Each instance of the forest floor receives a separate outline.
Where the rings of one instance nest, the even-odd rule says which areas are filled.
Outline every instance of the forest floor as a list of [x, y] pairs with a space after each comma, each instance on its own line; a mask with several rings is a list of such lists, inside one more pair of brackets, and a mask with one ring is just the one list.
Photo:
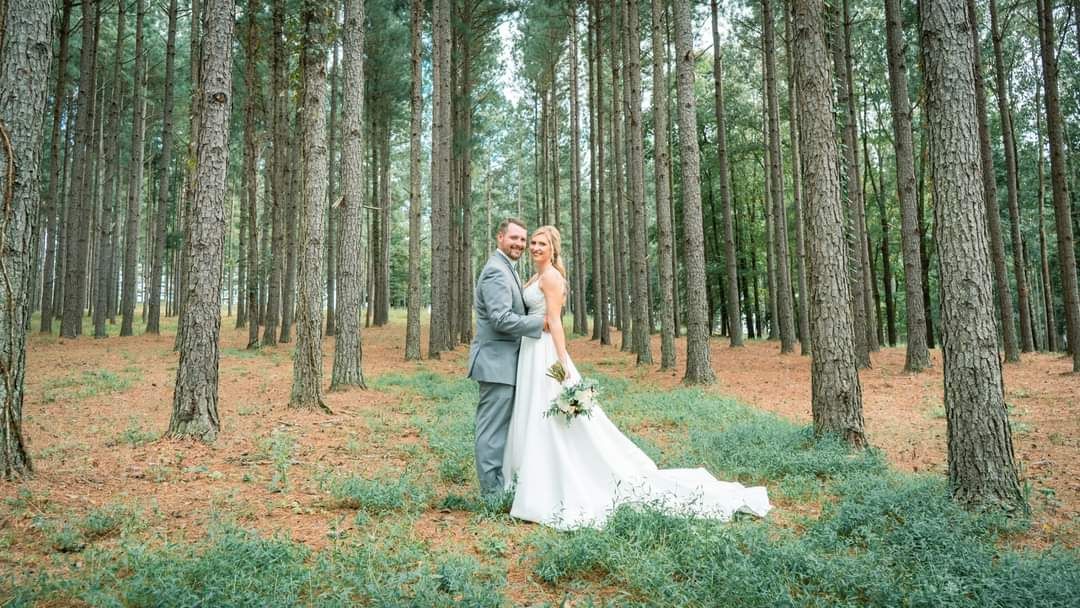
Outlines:
[[[0, 485], [0, 570], [15, 573], [15, 587], [6, 590], [17, 601], [95, 604], [89, 585], [60, 592], [35, 577], [91, 571], [135, 541], [172, 550], [199, 543], [225, 522], [314, 551], [339, 550], [344, 542], [407, 542], [423, 555], [451, 559], [465, 548], [483, 568], [501, 570], [501, 593], [514, 604], [558, 603], [579, 594], [615, 601], [625, 590], [601, 568], [568, 579], [538, 574], [545, 547], [557, 546], [559, 535], [473, 505], [476, 493], [468, 435], [471, 417], [467, 404], [449, 413], [447, 403], [468, 404], [470, 385], [455, 381], [463, 376], [467, 346], [436, 360], [403, 362], [404, 323], [397, 317], [389, 326], [363, 330], [363, 367], [370, 389], [327, 393], [325, 399], [333, 414], [287, 409], [292, 373], [290, 344], [246, 351], [247, 331], [234, 329], [235, 319], [222, 320], [219, 408], [223, 431], [214, 445], [160, 439], [168, 425], [177, 361], [169, 318], [162, 336], [67, 340], [34, 334], [28, 339], [24, 431], [36, 473], [23, 481]], [[1003, 546], [1039, 551], [1056, 545], [1072, 552], [1080, 545], [1080, 375], [1069, 374], [1069, 359], [1045, 354], [1027, 354], [1019, 364], [1005, 366], [1005, 386], [1015, 449], [1032, 510], [1031, 525], [994, 541]], [[867, 436], [895, 469], [943, 477], [947, 471], [941, 358], [936, 350], [932, 369], [916, 375], [903, 373], [904, 349], [898, 346], [873, 354], [873, 367], [861, 373]], [[779, 354], [779, 343], [754, 340], [735, 350], [719, 337], [712, 341], [712, 360], [718, 379], [701, 398], [732, 399], [805, 427], [811, 419], [809, 357]], [[680, 392], [685, 342], [677, 339], [679, 368], [671, 373], [634, 365], [634, 356], [584, 338], [572, 338], [568, 349], [585, 372], [611, 378], [611, 393], [684, 395], [694, 401], [699, 392]], [[683, 462], [694, 424], [667, 413], [652, 415], [612, 403], [613, 418], [665, 466]], [[780, 529], [801, 530], [833, 500], [829, 491], [796, 491], [788, 484], [762, 477], [777, 507], [767, 520]], [[440, 561], [438, 593], [448, 590], [451, 604], [472, 592], [456, 590]], [[334, 344], [330, 337], [324, 343], [324, 386], [328, 385]], [[126, 565], [113, 569], [114, 580], [131, 578]], [[653, 357], [659, 361], [659, 337], [653, 338]], [[0, 606], [5, 606], [5, 584], [0, 582]], [[447, 385], [446, 402], [441, 401], [439, 383]], [[455, 443], [439, 436], [451, 428]]]

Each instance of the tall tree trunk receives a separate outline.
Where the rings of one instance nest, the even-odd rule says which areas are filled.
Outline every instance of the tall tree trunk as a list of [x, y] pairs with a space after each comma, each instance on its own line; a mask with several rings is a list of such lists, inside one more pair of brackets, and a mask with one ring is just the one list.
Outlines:
[[112, 291], [111, 287], [114, 250], [115, 228], [117, 221], [116, 201], [119, 188], [119, 127], [121, 107], [124, 96], [124, 88], [121, 72], [121, 62], [124, 46], [124, 36], [126, 24], [126, 9], [125, 2], [118, 2], [116, 35], [112, 81], [113, 85], [106, 124], [109, 134], [105, 143], [105, 186], [102, 201], [101, 219], [98, 226], [98, 234], [100, 251], [96, 273], [95, 305], [93, 318], [95, 339], [107, 337], [106, 322], [109, 309], [109, 295]]
[[[881, 322], [878, 323], [879, 333], [879, 343], [887, 337], [888, 346], [895, 346], [897, 342], [896, 316], [892, 274], [891, 227], [885, 201], [884, 188], [884, 174], [882, 166], [882, 156], [879, 150], [876, 151], [878, 177], [875, 181], [874, 170], [870, 165], [869, 144], [869, 133], [864, 133], [863, 140], [866, 180], [870, 183], [879, 215], [879, 220], [881, 232], [880, 249], [882, 260], [882, 279], [881, 284], [884, 290], [884, 295], [886, 314], [886, 335], [881, 337]], [[867, 113], [866, 95], [864, 87], [864, 102], [863, 125], [869, 125]], [[877, 297], [877, 282], [875, 278], [875, 300]], [[880, 312], [880, 303], [877, 308]]]
[[1055, 215], [1061, 283], [1067, 333], [1067, 343], [1073, 359], [1073, 372], [1080, 372], [1080, 298], [1077, 285], [1077, 271], [1072, 223], [1070, 210], [1071, 205], [1067, 190], [1064, 122], [1058, 89], [1058, 62], [1055, 53], [1055, 37], [1052, 5], [1045, 0], [1037, 0], [1039, 13], [1039, 31], [1043, 81], [1051, 170], [1051, 189]]
[[1010, 102], [1006, 87], [1008, 76], [1005, 71], [1002, 47], [1004, 32], [998, 20], [997, 4], [996, 0], [990, 0], [991, 34], [993, 44], [997, 102], [1000, 119], [1003, 145], [1006, 167], [1006, 174], [1011, 242], [1013, 253], [1013, 267], [1017, 289], [1021, 336], [1021, 348], [1023, 352], [1032, 352], [1034, 348], [1032, 322], [1029, 312], [1029, 289], [1025, 272], [1024, 252], [1021, 234], [1017, 169]]
[[669, 150], [668, 141], [668, 97], [666, 67], [666, 46], [663, 36], [665, 4], [662, 0], [652, 0], [652, 17], [651, 40], [653, 71], [652, 103], [654, 136], [654, 161], [656, 213], [658, 228], [659, 269], [661, 304], [661, 370], [674, 369], [676, 361], [674, 338], [674, 321], [673, 229], [669, 203], [670, 193], [670, 177], [668, 173]]
[[285, 11], [284, 0], [274, 0], [272, 7], [272, 57], [271, 61], [272, 147], [270, 186], [272, 195], [270, 212], [271, 236], [266, 312], [262, 318], [263, 324], [262, 346], [277, 345], [282, 306], [282, 286], [286, 253], [284, 218], [290, 169], [287, 153], [288, 105], [289, 86], [286, 79], [287, 59], [284, 55], [284, 27]]
[[682, 164], [683, 223], [685, 238], [685, 254], [687, 278], [687, 356], [687, 367], [683, 382], [690, 384], [707, 384], [715, 381], [715, 375], [710, 362], [709, 340], [711, 331], [710, 321], [707, 317], [705, 257], [699, 177], [700, 173], [700, 160], [697, 136], [696, 100], [694, 93], [694, 64], [692, 11], [689, 0], [673, 0], [676, 48], [677, 82], [677, 97], [679, 108], [680, 153]]
[[900, 0], [885, 0], [890, 99], [897, 180], [897, 191], [901, 216], [901, 236], [905, 283], [905, 301], [907, 325], [905, 371], [915, 373], [930, 366], [926, 329], [926, 311], [922, 297], [923, 277], [921, 266], [922, 255], [914, 169], [914, 149], [912, 141], [912, 111], [908, 93], [903, 24]]
[[799, 141], [798, 90], [794, 73], [792, 20], [793, 16], [791, 10], [784, 10], [786, 63], [789, 100], [790, 141], [792, 160], [792, 178], [794, 217], [796, 234], [796, 254], [799, 296], [798, 302], [800, 351], [801, 355], [811, 355], [809, 320], [810, 315], [807, 276], [805, 230], [803, 206], [803, 182], [801, 153]]
[[[47, 241], [42, 284], [40, 327], [41, 333], [51, 333], [53, 317], [60, 302], [54, 299], [53, 295], [58, 279], [59, 271], [54, 269], [59, 265], [58, 250], [63, 257], [63, 250], [59, 249], [58, 218], [63, 212], [64, 191], [59, 184], [65, 176], [65, 166], [68, 146], [65, 145], [70, 127], [71, 114], [67, 114], [68, 119], [63, 136], [60, 130], [62, 116], [67, 95], [67, 70], [72, 0], [64, 0], [59, 34], [60, 40], [50, 143], [51, 176], [44, 209], [47, 225], [46, 229]], [[0, 12], [0, 22], [4, 22], [5, 18]]]
[[571, 176], [571, 222], [573, 258], [573, 276], [572, 280], [574, 309], [573, 333], [584, 336], [588, 334], [588, 327], [586, 305], [586, 286], [585, 255], [582, 234], [581, 192], [580, 129], [580, 115], [578, 94], [579, 78], [579, 49], [577, 3], [572, 3], [570, 9], [570, 78]]
[[66, 275], [67, 243], [70, 237], [68, 225], [70, 206], [67, 202], [70, 197], [71, 180], [74, 173], [74, 164], [78, 117], [75, 110], [76, 95], [70, 93], [65, 100], [65, 119], [64, 140], [62, 147], [64, 168], [61, 174], [61, 188], [58, 194], [60, 205], [56, 212], [58, 224], [56, 234], [57, 245], [54, 278], [54, 287], [52, 299], [53, 307], [53, 317], [62, 323], [64, 295], [64, 283]]
[[[189, 127], [189, 138], [187, 152], [184, 158], [184, 177], [181, 202], [178, 206], [178, 231], [182, 240], [179, 252], [174, 253], [175, 282], [173, 311], [179, 315], [186, 303], [188, 278], [187, 273], [191, 249], [188, 226], [193, 210], [196, 188], [195, 183], [197, 152], [197, 146], [201, 124], [199, 113], [201, 106], [197, 99], [204, 93], [200, 90], [201, 82], [200, 74], [202, 47], [202, 21], [205, 10], [203, 0], [189, 0], [190, 33], [189, 38], [189, 71], [191, 98], [188, 109]], [[174, 342], [174, 350], [178, 351], [183, 340], [183, 324], [178, 324]]]
[[641, 97], [641, 55], [636, 51], [640, 46], [639, 10], [637, 0], [625, 0], [625, 14], [627, 18], [624, 31], [628, 48], [626, 69], [629, 98], [629, 119], [627, 135], [629, 146], [628, 171], [629, 190], [628, 194], [629, 214], [629, 235], [632, 295], [632, 338], [637, 364], [652, 364], [650, 337], [648, 282], [648, 245], [645, 226], [646, 214], [644, 199], [644, 160]]
[[[327, 221], [326, 248], [326, 296], [327, 302], [325, 336], [333, 336], [336, 332], [336, 278], [338, 238], [338, 207], [336, 203], [338, 197], [336, 180], [340, 173], [335, 161], [339, 131], [337, 120], [339, 104], [339, 86], [338, 47], [336, 38], [332, 47], [331, 73], [330, 112], [328, 130], [329, 139]], [[338, 9], [334, 8], [335, 28], [338, 22]]]
[[842, 28], [833, 35], [833, 58], [836, 75], [837, 102], [843, 135], [843, 156], [846, 179], [846, 190], [848, 205], [847, 223], [849, 227], [848, 238], [851, 255], [852, 307], [854, 314], [856, 361], [860, 368], [870, 367], [871, 335], [876, 336], [873, 323], [869, 317], [872, 313], [872, 300], [869, 279], [869, 258], [866, 242], [865, 203], [863, 196], [857, 145], [858, 130], [855, 117], [850, 64], [851, 58], [850, 36], [846, 0], [841, 8], [835, 8], [835, 26]]
[[[431, 239], [432, 246], [431, 277], [447, 276], [450, 271], [450, 216], [451, 150], [452, 128], [451, 121], [450, 58], [451, 36], [450, 15], [451, 9], [449, 0], [435, 0], [433, 11], [433, 63], [436, 67], [433, 76], [433, 129]], [[431, 283], [431, 324], [429, 340], [429, 357], [439, 359], [441, 352], [451, 350], [453, 346], [450, 333], [450, 292], [447, 285], [434, 279]]]
[[624, 220], [627, 194], [627, 173], [629, 168], [626, 162], [625, 127], [624, 79], [622, 73], [625, 64], [622, 37], [624, 22], [618, 1], [611, 0], [611, 20], [612, 116], [612, 140], [611, 149], [613, 168], [613, 194], [612, 233], [614, 249], [614, 296], [616, 300], [616, 322], [621, 334], [620, 351], [632, 352], [631, 314], [629, 294], [630, 288], [627, 267], [628, 260], [627, 237]]
[[976, 113], [976, 80], [971, 15], [965, 12], [963, 0], [929, 0], [921, 5], [927, 112], [932, 149], [936, 236], [942, 291], [942, 331], [948, 446], [949, 478], [954, 498], [967, 506], [999, 505], [1009, 510], [1026, 510], [1017, 476], [998, 351], [985, 216], [987, 209], [982, 190], [984, 181], [978, 173], [980, 149]]
[[[0, 171], [0, 187], [4, 200], [4, 213], [0, 215], [0, 267], [5, 285], [0, 323], [0, 365], [4, 377], [0, 386], [0, 478], [10, 481], [33, 470], [22, 433], [22, 407], [25, 394], [26, 342], [27, 299], [33, 268], [31, 264], [34, 226], [39, 197], [38, 163], [47, 93], [48, 73], [51, 61], [54, 4], [52, 0], [10, 0], [7, 14], [0, 13], [4, 34], [0, 46], [0, 129], [5, 145], [0, 147], [0, 160], [6, 171]], [[89, 28], [90, 21], [84, 21], [84, 27]]]
[[[390, 172], [390, 120], [384, 124], [380, 144], [382, 151], [380, 158], [380, 210], [378, 220], [380, 224], [381, 241], [380, 264], [377, 275], [379, 302], [376, 310], [378, 314], [375, 321], [377, 326], [385, 326], [389, 320], [390, 296], [389, 288], [391, 227]], [[460, 260], [466, 258], [461, 249], [456, 249]], [[460, 287], [460, 283], [457, 279], [466, 275], [459, 272], [454, 282]], [[458, 241], [457, 246], [463, 247], [463, 239]], [[465, 232], [463, 217], [462, 232], [462, 238]], [[454, 310], [460, 311], [460, 301]], [[467, 214], [463, 200], [463, 212]]]
[[[361, 231], [363, 215], [363, 124], [361, 118], [364, 95], [364, 5], [363, 0], [347, 0], [343, 30], [342, 83], [342, 166], [341, 241], [338, 263], [338, 316], [331, 390], [352, 386], [364, 387], [360, 326], [361, 288]], [[418, 148], [411, 151], [414, 168], [411, 184], [413, 199], [410, 204], [410, 224], [419, 222], [418, 187]], [[419, 66], [419, 0], [414, 0], [412, 22], [414, 77]], [[418, 102], [416, 97], [419, 81], [413, 84], [414, 102], [412, 139], [416, 145], [419, 137]], [[413, 260], [419, 258], [419, 240], [413, 238], [414, 227], [410, 225], [410, 275]], [[419, 301], [419, 281], [410, 276], [410, 294], [414, 288]], [[416, 352], [419, 357], [419, 331], [415, 335]], [[416, 318], [417, 330], [420, 321]]]
[[197, 115], [199, 119], [196, 174], [194, 178], [195, 196], [187, 222], [189, 247], [187, 256], [181, 260], [189, 266], [180, 273], [186, 277], [188, 293], [181, 311], [179, 335], [181, 339], [172, 414], [168, 431], [170, 437], [190, 436], [207, 442], [214, 442], [219, 431], [218, 398], [220, 303], [226, 221], [224, 207], [226, 188], [232, 85], [232, 37], [234, 21], [234, 5], [232, 0], [207, 0], [205, 15], [205, 53], [201, 53], [200, 79]]
[[775, 26], [771, 0], [762, 0], [762, 11], [767, 113], [769, 155], [770, 193], [774, 223], [775, 263], [777, 292], [775, 298], [778, 315], [777, 322], [781, 343], [781, 353], [793, 352], [796, 337], [792, 296], [786, 208], [784, 200], [780, 128], [775, 52]]
[[738, 288], [739, 282], [738, 261], [735, 237], [735, 225], [731, 188], [731, 181], [727, 149], [727, 134], [723, 87], [723, 60], [720, 49], [717, 0], [710, 0], [713, 43], [713, 67], [715, 110], [717, 126], [717, 160], [719, 188], [724, 226], [725, 259], [728, 307], [727, 307], [730, 346], [737, 347], [743, 344], [743, 325]]
[[146, 104], [145, 99], [146, 64], [143, 27], [146, 9], [144, 0], [136, 0], [136, 25], [132, 134], [130, 168], [127, 195], [127, 211], [125, 221], [125, 246], [122, 279], [121, 312], [122, 316], [120, 336], [133, 336], [133, 328], [137, 290], [137, 268], [139, 245], [139, 228], [143, 194], [144, 149]]
[[997, 199], [996, 175], [990, 142], [985, 93], [983, 86], [981, 56], [981, 38], [978, 31], [978, 22], [974, 0], [966, 0], [966, 7], [974, 59], [973, 69], [982, 179], [986, 211], [985, 215], [990, 239], [990, 249], [994, 284], [997, 297], [1006, 362], [1019, 362], [1020, 356], [1017, 342], [1011, 295], [1008, 278]]
[[322, 258], [324, 247], [326, 189], [327, 175], [326, 118], [324, 110], [326, 81], [326, 50], [324, 45], [327, 35], [326, 12], [318, 0], [305, 0], [303, 7], [304, 40], [302, 60], [302, 70], [304, 77], [303, 128], [303, 183], [304, 197], [300, 212], [300, 233], [298, 242], [302, 243], [298, 281], [297, 338], [293, 359], [293, 379], [289, 407], [318, 408], [330, 412], [322, 399], [323, 356], [322, 349]]
[[[890, 244], [890, 225], [883, 194], [884, 182], [880, 151], [875, 147], [877, 158], [877, 172], [879, 179], [875, 179], [875, 170], [871, 163], [869, 143], [869, 126], [867, 88], [864, 82], [862, 86], [863, 102], [861, 107], [862, 115], [862, 124], [863, 178], [864, 187], [868, 183], [879, 215], [879, 223], [882, 233], [878, 249], [882, 252], [881, 279], [880, 285], [884, 288], [884, 302], [888, 334], [885, 333], [881, 318], [882, 296], [879, 285], [874, 243], [869, 233], [867, 247], [871, 254], [871, 283], [873, 295], [876, 340], [878, 345], [886, 341], [892, 347], [896, 342], [895, 313], [893, 308], [891, 251]], [[864, 201], [867, 196], [864, 189]]]
[[254, 349], [259, 347], [258, 331], [261, 309], [258, 295], [262, 266], [259, 258], [258, 219], [258, 207], [257, 203], [258, 181], [257, 167], [259, 154], [256, 141], [255, 124], [256, 102], [262, 89], [258, 80], [257, 59], [257, 48], [260, 41], [256, 16], [258, 6], [254, 0], [249, 0], [247, 14], [245, 73], [245, 89], [248, 93], [244, 115], [244, 162], [243, 171], [245, 188], [242, 196], [247, 210], [247, 225], [242, 229], [247, 231], [246, 247], [247, 269], [245, 289], [249, 319], [247, 349]]
[[405, 358], [409, 360], [421, 360], [421, 342], [420, 315], [421, 303], [420, 280], [421, 252], [420, 248], [421, 182], [420, 164], [423, 105], [422, 88], [422, 17], [423, 7], [422, 0], [411, 0], [411, 99], [410, 137], [409, 220], [409, 256]]
[[[306, 174], [303, 169], [307, 160], [303, 157], [307, 149], [302, 145], [292, 145], [289, 149], [290, 157], [287, 165], [292, 168], [287, 188], [283, 218], [285, 247], [285, 257], [282, 269], [281, 308], [281, 328], [278, 339], [279, 343], [288, 343], [292, 341], [292, 330], [297, 302], [298, 255], [300, 255], [299, 226], [303, 220], [301, 216], [304, 203]], [[298, 108], [296, 113], [294, 133], [302, 133], [304, 112]], [[295, 137], [299, 141], [305, 141], [306, 134]], [[320, 325], [322, 308], [320, 304]], [[318, 280], [321, 284], [322, 279], [321, 274]], [[325, 195], [325, 183], [322, 189]], [[325, 131], [325, 115], [323, 122]]]
[[146, 333], [160, 334], [160, 318], [161, 290], [166, 242], [170, 191], [170, 174], [172, 162], [173, 116], [173, 100], [177, 6], [176, 0], [170, 0], [168, 16], [169, 22], [166, 46], [166, 64], [164, 85], [162, 129], [162, 148], [159, 158], [155, 233], [148, 292]]
[[823, 3], [819, 0], [795, 0], [793, 21], [796, 81], [799, 92], [801, 127], [800, 136], [806, 189], [807, 237], [810, 272], [811, 344], [812, 411], [815, 434], [837, 434], [854, 447], [866, 446], [867, 442], [863, 426], [861, 386], [857, 370], [854, 328], [841, 198], [829, 62], [824, 36]]
[[[773, 208], [771, 203], [772, 175], [769, 169], [770, 163], [771, 151], [768, 147], [766, 112], [762, 113], [762, 140], [765, 147], [762, 165], [764, 176], [764, 195], [761, 201], [765, 223], [764, 227], [766, 251], [766, 280], [768, 315], [768, 340], [775, 340], [779, 339], [778, 322], [777, 290], [776, 269], [776, 235]], [[763, 88], [761, 97], [765, 99], [765, 93]]]
[[609, 236], [607, 220], [608, 175], [605, 160], [604, 129], [605, 125], [603, 75], [603, 61], [604, 47], [602, 43], [602, 6], [600, 0], [592, 0], [595, 77], [596, 150], [597, 206], [596, 237], [601, 246], [593, 252], [599, 274], [593, 278], [598, 285], [598, 299], [596, 305], [596, 322], [599, 326], [599, 337], [601, 345], [611, 345], [610, 324], [611, 285], [614, 272], [610, 271], [613, 256], [609, 254]]
[[68, 194], [68, 220], [67, 225], [64, 302], [61, 335], [66, 338], [74, 338], [81, 334], [82, 318], [86, 296], [86, 263], [89, 253], [89, 234], [93, 212], [92, 195], [95, 117], [96, 113], [94, 92], [96, 88], [95, 70], [97, 38], [96, 33], [98, 18], [96, 0], [89, 0], [82, 5], [82, 44], [80, 62], [80, 75], [75, 138], [75, 147], [70, 188]]
[[1057, 326], [1054, 303], [1048, 251], [1044, 212], [1045, 206], [1045, 165], [1043, 156], [1044, 144], [1042, 124], [1042, 114], [1038, 109], [1041, 98], [1041, 88], [1036, 86], [1035, 97], [1035, 111], [1037, 136], [1037, 160], [1039, 227], [1040, 273], [1043, 289], [1043, 300], [1046, 335], [1046, 347], [1049, 352], [1054, 352], [1058, 351], [1057, 336]]

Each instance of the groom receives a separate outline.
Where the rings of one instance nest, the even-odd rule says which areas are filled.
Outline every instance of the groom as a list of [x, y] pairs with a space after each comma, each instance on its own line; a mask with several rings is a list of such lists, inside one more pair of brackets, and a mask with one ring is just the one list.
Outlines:
[[475, 422], [475, 456], [481, 494], [488, 497], [502, 491], [504, 484], [502, 472], [503, 458], [514, 399], [520, 341], [521, 336], [540, 337], [545, 323], [543, 318], [526, 316], [521, 281], [515, 269], [516, 262], [525, 250], [527, 239], [527, 227], [520, 220], [509, 218], [501, 222], [496, 233], [497, 249], [490, 256], [479, 277], [475, 291], [477, 330], [470, 349], [468, 377], [479, 383], [479, 401]]

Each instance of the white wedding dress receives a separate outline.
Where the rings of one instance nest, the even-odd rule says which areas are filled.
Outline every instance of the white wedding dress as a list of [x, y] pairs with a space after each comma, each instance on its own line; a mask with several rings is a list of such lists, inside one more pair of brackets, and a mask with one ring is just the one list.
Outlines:
[[[615, 508], [622, 504], [651, 505], [667, 512], [726, 520], [739, 511], [764, 516], [771, 508], [764, 487], [745, 487], [738, 483], [719, 481], [703, 468], [659, 470], [653, 461], [614, 425], [599, 406], [594, 408], [590, 417], [580, 416], [569, 422], [562, 416], [544, 416], [552, 400], [560, 390], [560, 384], [545, 374], [558, 357], [551, 335], [545, 331], [540, 338], [523, 337], [518, 362], [516, 395], [504, 458], [503, 472], [508, 488], [514, 486], [515, 495], [510, 514], [517, 518], [540, 523], [562, 530], [586, 526], [601, 527]], [[544, 316], [545, 300], [537, 281], [524, 288], [524, 298], [529, 315]], [[567, 364], [571, 383], [581, 377], [570, 359]]]

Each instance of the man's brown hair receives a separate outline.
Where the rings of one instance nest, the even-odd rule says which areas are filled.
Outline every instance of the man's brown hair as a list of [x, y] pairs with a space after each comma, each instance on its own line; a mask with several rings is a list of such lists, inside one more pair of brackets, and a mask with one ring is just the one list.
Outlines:
[[496, 235], [500, 235], [505, 234], [510, 224], [516, 225], [527, 231], [528, 230], [526, 224], [521, 220], [514, 217], [508, 217], [501, 221], [497, 228]]

